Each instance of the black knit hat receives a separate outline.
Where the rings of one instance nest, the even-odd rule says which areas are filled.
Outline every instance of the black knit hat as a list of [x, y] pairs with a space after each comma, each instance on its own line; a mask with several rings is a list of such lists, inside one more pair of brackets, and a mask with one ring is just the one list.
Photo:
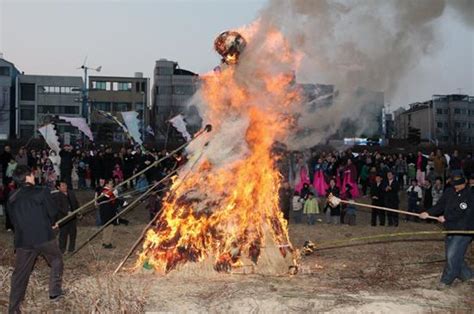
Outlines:
[[466, 181], [464, 177], [459, 175], [455, 175], [451, 177], [451, 182], [453, 186], [460, 185], [464, 184]]

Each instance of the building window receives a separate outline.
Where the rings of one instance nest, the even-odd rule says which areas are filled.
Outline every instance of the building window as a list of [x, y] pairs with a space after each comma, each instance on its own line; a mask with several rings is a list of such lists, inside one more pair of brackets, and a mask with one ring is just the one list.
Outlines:
[[106, 90], [107, 85], [106, 82], [98, 81], [93, 81], [92, 84], [92, 88], [96, 90]]
[[460, 109], [460, 113], [463, 115], [466, 115], [467, 114], [467, 110], [465, 109]]
[[10, 76], [10, 67], [1, 66], [0, 69], [0, 76]]
[[140, 92], [140, 82], [136, 82], [135, 85], [135, 90], [137, 93]]
[[156, 93], [162, 95], [171, 95], [172, 91], [172, 87], [170, 86], [157, 86], [156, 89]]
[[61, 113], [68, 114], [79, 114], [79, 107], [77, 106], [61, 106]]
[[51, 106], [47, 105], [45, 106], [38, 106], [38, 113], [45, 114], [79, 114], [79, 106]]
[[454, 114], [460, 114], [461, 113], [461, 109], [459, 108], [455, 108], [454, 110]]
[[449, 114], [449, 108], [445, 108], [447, 109], [444, 109], [444, 114]]
[[38, 106], [38, 113], [47, 114], [53, 114], [57, 113], [55, 111], [55, 107], [53, 106]]
[[146, 92], [146, 82], [142, 82], [141, 85], [141, 90], [142, 92]]
[[144, 106], [144, 104], [140, 102], [136, 103], [135, 104], [135, 110], [140, 111], [138, 110], [143, 110]]
[[20, 120], [30, 121], [34, 121], [35, 117], [35, 110], [33, 106], [22, 106], [20, 109]]
[[29, 138], [33, 136], [34, 134], [34, 126], [32, 125], [20, 125], [20, 137], [23, 138]]
[[171, 67], [158, 67], [157, 70], [157, 74], [160, 75], [173, 75], [174, 71], [175, 70]]
[[115, 112], [130, 111], [131, 109], [131, 104], [129, 103], [113, 103], [113, 111]]
[[98, 110], [106, 111], [107, 112], [111, 111], [111, 104], [108, 102], [94, 102], [93, 105], [94, 108]]
[[26, 101], [35, 101], [35, 84], [29, 83], [21, 83], [20, 86], [20, 99]]
[[454, 123], [455, 127], [456, 128], [460, 128], [461, 127], [461, 123], [460, 122], [456, 122]]
[[192, 85], [177, 85], [173, 87], [174, 93], [174, 94], [179, 95], [191, 95], [194, 93], [194, 89]]
[[442, 115], [443, 114], [443, 110], [441, 109], [437, 109], [436, 112], [437, 114]]
[[118, 91], [118, 82], [112, 82], [112, 91]]
[[117, 90], [120, 91], [131, 91], [132, 89], [132, 83], [128, 82], [118, 82], [117, 85]]
[[443, 123], [441, 122], [437, 122], [437, 126], [438, 128], [442, 128], [443, 127]]
[[38, 86], [38, 92], [43, 94], [76, 94], [80, 92], [81, 88], [77, 87], [69, 86]]

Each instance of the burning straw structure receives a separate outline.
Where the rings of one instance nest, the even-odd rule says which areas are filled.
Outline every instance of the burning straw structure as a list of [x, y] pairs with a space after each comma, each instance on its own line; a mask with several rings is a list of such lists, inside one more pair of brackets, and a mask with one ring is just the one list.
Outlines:
[[215, 131], [189, 145], [190, 160], [189, 164], [193, 164], [193, 156], [202, 155], [193, 172], [182, 182], [179, 176], [172, 186], [170, 195], [163, 205], [163, 210], [155, 225], [147, 231], [142, 251], [136, 263], [136, 267], [151, 266], [157, 271], [166, 273], [189, 262], [202, 262], [199, 270], [212, 268], [217, 271], [233, 272], [245, 269], [261, 273], [278, 273], [287, 272], [290, 265], [294, 264], [297, 255], [290, 242], [286, 223], [279, 208], [278, 192], [282, 178], [275, 166], [276, 158], [271, 152], [274, 143], [285, 138], [292, 124], [292, 116], [288, 114], [299, 101], [299, 93], [294, 86], [294, 72], [301, 58], [290, 49], [282, 35], [276, 31], [268, 32], [264, 38], [253, 38], [259, 25], [255, 24], [250, 28], [238, 30], [239, 37], [233, 32], [231, 38], [245, 38], [245, 50], [239, 52], [239, 61], [235, 65], [223, 63], [219, 70], [204, 75], [202, 87], [194, 101], [199, 103], [200, 114], [206, 123], [211, 123]]

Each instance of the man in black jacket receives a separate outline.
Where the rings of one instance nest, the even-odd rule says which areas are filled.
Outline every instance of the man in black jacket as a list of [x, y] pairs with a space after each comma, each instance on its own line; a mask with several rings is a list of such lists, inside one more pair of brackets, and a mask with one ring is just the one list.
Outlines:
[[460, 231], [460, 234], [447, 234], [445, 241], [446, 263], [438, 287], [440, 290], [449, 287], [457, 277], [463, 281], [473, 281], [474, 273], [465, 260], [465, 255], [469, 246], [473, 239], [472, 235], [462, 233], [462, 231], [474, 231], [474, 192], [466, 186], [465, 178], [459, 175], [452, 177], [453, 188], [450, 188], [445, 191], [436, 205], [427, 211], [420, 214], [420, 218], [425, 219], [429, 216], [440, 216], [439, 220], [444, 223], [446, 230], [451, 231]]
[[[56, 204], [59, 210], [56, 217], [56, 221], [65, 217], [71, 212], [72, 212], [78, 208], [79, 204], [75, 195], [73, 191], [68, 189], [67, 183], [64, 181], [59, 181], [57, 184], [57, 189], [51, 193], [52, 197]], [[67, 221], [60, 227], [59, 234], [59, 247], [63, 255], [66, 250], [67, 243], [69, 238], [68, 252], [74, 252], [77, 232], [77, 218], [74, 216]]]
[[[378, 172], [375, 178], [375, 182], [371, 186], [370, 190], [370, 194], [372, 201], [372, 205], [384, 207], [384, 187], [382, 181], [382, 175]], [[376, 227], [377, 223], [377, 218], [378, 216], [380, 226], [385, 226], [385, 211], [377, 209], [372, 209], [371, 220], [371, 225]]]
[[72, 183], [71, 178], [73, 166], [73, 161], [74, 155], [72, 151], [72, 146], [68, 145], [64, 145], [63, 149], [59, 152], [59, 156], [61, 157], [60, 169], [61, 179], [65, 181], [70, 189], [72, 189]]
[[[399, 209], [399, 183], [395, 180], [393, 172], [389, 170], [387, 173], [387, 181], [384, 187], [384, 203], [386, 207], [393, 209]], [[388, 212], [387, 215], [388, 221], [388, 225], [397, 227], [399, 223], [399, 218], [398, 213]]]
[[14, 158], [11, 152], [11, 148], [9, 145], [5, 145], [4, 150], [0, 155], [0, 164], [2, 172], [2, 176], [3, 184], [5, 187], [8, 183], [8, 179], [6, 176], [6, 171], [9, 163], [11, 159], [15, 159]]
[[20, 305], [25, 295], [30, 275], [34, 266], [35, 261], [38, 255], [43, 255], [51, 267], [49, 286], [49, 291], [50, 299], [56, 299], [63, 294], [62, 287], [63, 259], [57, 243], [55, 239], [52, 225], [57, 214], [58, 210], [47, 188], [35, 187], [35, 177], [31, 170], [28, 166], [18, 166], [13, 173], [13, 177], [19, 186], [19, 189], [12, 193], [9, 197], [9, 204], [8, 208], [9, 214], [15, 229], [14, 238], [14, 244], [16, 252], [15, 265], [11, 281], [11, 289], [9, 303], [9, 313], [16, 313], [20, 312]]

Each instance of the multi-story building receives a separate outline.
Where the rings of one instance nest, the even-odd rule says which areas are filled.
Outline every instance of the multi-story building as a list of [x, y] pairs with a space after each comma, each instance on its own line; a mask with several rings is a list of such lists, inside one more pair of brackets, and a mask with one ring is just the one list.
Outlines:
[[401, 138], [408, 138], [410, 128], [419, 129], [421, 140], [426, 140], [440, 144], [474, 144], [474, 96], [455, 94], [449, 95], [433, 95], [432, 99], [424, 102], [419, 102], [411, 104], [409, 109], [397, 115], [396, 120], [397, 135]]
[[[366, 136], [382, 136], [384, 132], [383, 107], [384, 109], [384, 93], [369, 91], [364, 89], [360, 89], [353, 93], [353, 98], [354, 104], [360, 108], [359, 119], [355, 120], [351, 118], [346, 119], [333, 137], [340, 139], [347, 137], [354, 137], [362, 134]], [[313, 84], [298, 84], [302, 89], [309, 112], [320, 108], [332, 106], [338, 92], [335, 89], [333, 85]]]
[[[156, 61], [154, 72], [154, 82], [152, 95], [153, 101], [151, 125], [155, 132], [155, 137], [158, 143], [162, 144], [175, 143], [178, 141], [182, 141], [182, 137], [169, 125], [168, 120], [178, 114], [185, 114], [188, 109], [189, 101], [197, 89], [199, 84], [199, 76], [193, 72], [179, 68], [178, 63], [164, 59]], [[190, 125], [192, 133], [194, 131]]]
[[[37, 75], [27, 75], [21, 74], [17, 76], [16, 85], [18, 96], [16, 100], [16, 133], [18, 138], [26, 139], [32, 137], [38, 137], [38, 128], [47, 123], [56, 115], [81, 117], [80, 95], [82, 87], [82, 78], [77, 76], [59, 76]], [[72, 142], [82, 138], [78, 130], [66, 123], [55, 123], [59, 134], [62, 139], [67, 138]]]
[[16, 68], [14, 64], [4, 59], [0, 53], [0, 140], [6, 140], [15, 137], [15, 103], [16, 99], [15, 84], [16, 78], [19, 73], [18, 69]]
[[128, 140], [123, 131], [117, 124], [98, 114], [96, 109], [112, 113], [112, 114], [122, 120], [121, 111], [135, 111], [139, 113], [139, 119], [142, 132], [148, 123], [149, 102], [148, 98], [149, 92], [149, 79], [143, 77], [143, 73], [137, 72], [134, 77], [96, 76], [89, 76], [88, 99], [91, 110], [90, 122], [92, 131], [96, 140], [100, 142], [127, 142]]

